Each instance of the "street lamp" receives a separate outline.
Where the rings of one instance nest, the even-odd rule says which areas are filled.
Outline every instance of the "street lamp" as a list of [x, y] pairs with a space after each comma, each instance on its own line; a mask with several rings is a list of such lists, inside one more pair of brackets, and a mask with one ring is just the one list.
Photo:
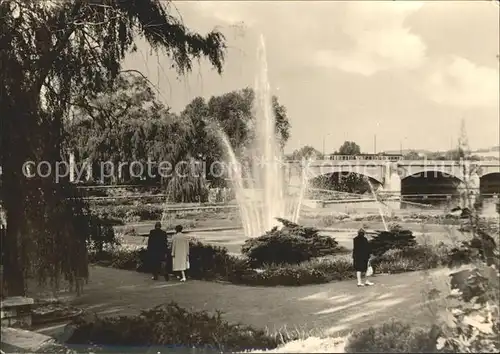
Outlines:
[[407, 137], [404, 137], [402, 141], [400, 141], [400, 155], [403, 155], [403, 143], [404, 141], [404, 146], [406, 149], [407, 143], [406, 145], [407, 139]]
[[374, 136], [374, 154], [377, 154], [377, 133], [379, 130], [380, 124], [381, 123], [377, 122], [377, 126]]

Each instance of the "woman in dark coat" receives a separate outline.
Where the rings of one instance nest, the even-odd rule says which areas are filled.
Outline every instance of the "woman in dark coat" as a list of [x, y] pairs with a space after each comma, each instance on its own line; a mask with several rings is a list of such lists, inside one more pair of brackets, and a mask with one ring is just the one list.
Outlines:
[[365, 236], [365, 231], [361, 228], [353, 241], [353, 261], [358, 283], [358, 286], [372, 285], [374, 284], [366, 280], [364, 283], [362, 277], [367, 271], [369, 265], [370, 253], [370, 247], [369, 242]]

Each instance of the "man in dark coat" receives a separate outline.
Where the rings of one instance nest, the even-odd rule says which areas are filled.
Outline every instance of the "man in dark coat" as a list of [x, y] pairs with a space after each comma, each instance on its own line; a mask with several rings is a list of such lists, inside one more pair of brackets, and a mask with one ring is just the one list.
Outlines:
[[[157, 280], [158, 276], [162, 269], [162, 265], [166, 260], [166, 256], [168, 252], [167, 239], [167, 233], [161, 229], [161, 223], [157, 222], [154, 229], [150, 231], [148, 242], [147, 250], [148, 254], [148, 259], [153, 277], [152, 278], [153, 280]], [[168, 273], [164, 268], [164, 273], [165, 281], [169, 279]]]
[[367, 280], [363, 283], [362, 277], [367, 272], [369, 264], [370, 254], [370, 247], [368, 239], [365, 236], [365, 231], [361, 228], [358, 232], [357, 236], [353, 239], [353, 261], [358, 283], [358, 286], [372, 285], [374, 284]]

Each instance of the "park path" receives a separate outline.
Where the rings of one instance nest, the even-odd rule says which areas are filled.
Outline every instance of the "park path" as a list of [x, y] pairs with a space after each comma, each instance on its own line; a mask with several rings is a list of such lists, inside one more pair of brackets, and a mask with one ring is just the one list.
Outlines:
[[157, 305], [174, 301], [183, 307], [213, 312], [219, 310], [223, 312], [226, 320], [272, 330], [287, 328], [291, 330], [298, 329], [302, 331], [316, 330], [334, 335], [342, 335], [353, 329], [381, 323], [393, 319], [416, 322], [424, 324], [429, 322], [428, 306], [424, 304], [426, 291], [430, 289], [430, 283], [437, 285], [442, 290], [446, 290], [449, 271], [444, 269], [432, 271], [431, 273], [417, 272], [395, 275], [380, 275], [371, 279], [376, 283], [373, 287], [357, 288], [355, 281], [349, 281], [299, 287], [249, 287], [213, 282], [197, 281], [193, 280], [183, 283], [172, 280], [168, 282], [151, 280], [147, 274], [94, 266], [90, 270], [90, 280], [82, 295], [71, 300], [74, 305], [103, 315], [123, 315], [136, 314]]

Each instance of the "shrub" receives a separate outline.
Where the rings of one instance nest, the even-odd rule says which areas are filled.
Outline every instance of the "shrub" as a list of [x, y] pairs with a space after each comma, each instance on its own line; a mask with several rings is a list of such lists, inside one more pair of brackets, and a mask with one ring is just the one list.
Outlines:
[[310, 227], [304, 227], [283, 219], [277, 219], [284, 225], [280, 230], [276, 227], [262, 236], [246, 240], [242, 248], [242, 253], [248, 257], [251, 265], [255, 267], [260, 267], [266, 264], [298, 264], [316, 257], [320, 257], [337, 253], [341, 250], [336, 240], [328, 236], [319, 235], [317, 229]]
[[143, 249], [131, 250], [119, 250], [115, 252], [112, 261], [111, 266], [118, 269], [130, 270], [134, 270], [147, 271], [146, 250], [142, 248]]
[[412, 271], [425, 270], [447, 265], [449, 260], [449, 247], [443, 244], [437, 246], [423, 245], [418, 245], [401, 249], [390, 249], [383, 254], [373, 259], [371, 264], [376, 271], [382, 273], [398, 273]]
[[403, 249], [416, 246], [417, 243], [411, 231], [402, 229], [397, 226], [388, 231], [382, 231], [380, 232], [370, 240], [371, 253], [375, 256], [379, 256], [383, 254], [387, 251], [393, 249]]
[[436, 346], [436, 340], [439, 334], [437, 327], [433, 327], [430, 331], [416, 328], [412, 325], [395, 322], [386, 323], [378, 327], [372, 327], [353, 334], [348, 338], [345, 350], [346, 353], [418, 353], [437, 353]]
[[[204, 244], [198, 241], [192, 241], [190, 251], [190, 269], [187, 275], [193, 279], [214, 280], [222, 280], [237, 284], [256, 286], [299, 286], [313, 284], [325, 283], [335, 280], [346, 280], [355, 278], [351, 255], [333, 255], [313, 259], [296, 264], [267, 264], [255, 269], [248, 259], [229, 255], [226, 248]], [[439, 247], [419, 246], [402, 250], [390, 250], [372, 262], [375, 270], [382, 273], [396, 273], [410, 271], [430, 269], [446, 263], [448, 259], [446, 246], [437, 246]], [[121, 249], [110, 252], [96, 253], [91, 254], [90, 261], [100, 265], [142, 272], [149, 272], [145, 248], [140, 249]]]
[[[495, 353], [500, 350], [500, 274], [496, 267], [487, 266], [485, 262], [479, 261], [473, 268], [459, 270], [451, 274], [450, 291], [448, 299], [452, 300], [441, 318], [442, 334], [438, 340], [438, 349], [448, 352], [476, 352]], [[496, 256], [498, 261], [498, 253]]]
[[324, 273], [312, 267], [297, 265], [296, 266], [280, 267], [274, 266], [259, 270], [249, 270], [240, 277], [233, 279], [233, 283], [257, 286], [297, 286], [315, 284], [327, 283], [328, 279]]
[[437, 341], [437, 348], [444, 352], [474, 352], [495, 353], [500, 350], [500, 312], [499, 305], [500, 297], [499, 274], [497, 270], [487, 266], [483, 263], [478, 265], [474, 268], [457, 271], [451, 275], [451, 289], [448, 299], [453, 300], [441, 317], [442, 334]]
[[198, 241], [191, 241], [190, 246], [190, 268], [189, 273], [190, 277], [197, 279], [213, 279], [225, 277], [235, 268], [235, 263], [237, 263], [236, 257], [231, 256], [227, 253], [227, 249], [225, 248], [202, 243]]
[[108, 346], [180, 346], [188, 348], [209, 348], [221, 351], [241, 351], [253, 349], [267, 349], [276, 348], [279, 343], [278, 338], [267, 335], [264, 331], [247, 326], [231, 324], [223, 320], [220, 311], [213, 315], [204, 311], [196, 312], [187, 311], [174, 303], [166, 305], [161, 305], [143, 312], [139, 316], [121, 317], [110, 317], [86, 319], [81, 318], [73, 323], [74, 332], [66, 343], [70, 344]]
[[247, 268], [245, 272], [238, 277], [233, 277], [230, 281], [237, 284], [241, 284], [257, 286], [301, 286], [311, 284], [316, 284], [327, 283], [333, 280], [341, 280], [354, 279], [355, 275], [351, 260], [346, 257], [337, 256], [332, 259], [317, 259], [300, 263], [302, 264], [281, 266], [273, 265], [265, 266], [261, 269], [255, 269]]
[[156, 204], [143, 204], [136, 202], [132, 205], [122, 205], [124, 204], [117, 205], [95, 206], [93, 209], [97, 215], [107, 214], [110, 219], [112, 219], [115, 224], [122, 224], [125, 222], [133, 222], [151, 220], [160, 220], [163, 212], [163, 206]]
[[[190, 249], [190, 265], [189, 276], [195, 279], [204, 279], [209, 280], [223, 278], [243, 267], [248, 267], [247, 262], [242, 262], [227, 253], [227, 249], [220, 247], [204, 244], [198, 241], [191, 242]], [[89, 255], [89, 261], [104, 266], [109, 266], [120, 269], [129, 270], [135, 270], [139, 272], [150, 272], [147, 256], [147, 249], [143, 247], [136, 249], [128, 249], [120, 248], [115, 250], [104, 252], [91, 252]]]
[[500, 251], [494, 239], [487, 231], [474, 209], [468, 220], [468, 225], [474, 236], [470, 242], [463, 242], [459, 248], [454, 249], [452, 261], [461, 260], [467, 260], [473, 262], [473, 267], [456, 271], [451, 274], [450, 293], [446, 299], [452, 300], [443, 313], [441, 319], [442, 335], [438, 338], [437, 346], [441, 351], [450, 352], [482, 352], [495, 353], [500, 351], [500, 274], [498, 270], [500, 265]]
[[481, 230], [478, 230], [476, 235], [469, 241], [464, 241], [460, 243], [460, 245], [450, 250], [449, 258], [449, 262], [448, 264], [450, 267], [470, 264], [477, 261], [484, 262], [488, 265], [494, 264], [498, 267], [500, 264], [498, 257], [496, 257], [494, 252], [497, 247], [495, 240], [485, 232]]

